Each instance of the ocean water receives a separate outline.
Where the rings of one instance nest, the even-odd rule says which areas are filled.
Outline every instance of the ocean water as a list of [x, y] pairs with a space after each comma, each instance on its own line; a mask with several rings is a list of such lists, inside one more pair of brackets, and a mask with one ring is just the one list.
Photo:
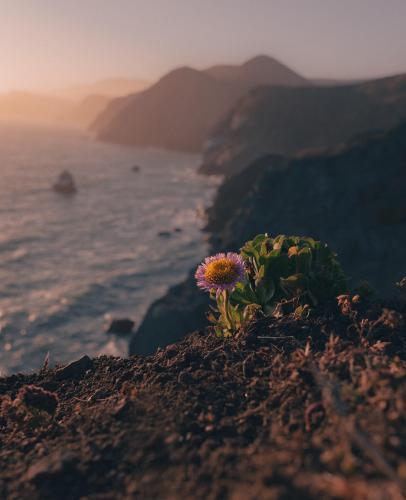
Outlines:
[[[200, 157], [157, 150], [141, 150], [99, 143], [79, 131], [18, 124], [0, 123], [0, 370], [2, 374], [41, 368], [48, 351], [51, 364], [66, 362], [84, 354], [95, 355], [102, 353], [126, 355], [128, 341], [106, 335], [105, 329], [112, 317], [129, 317], [139, 324], [149, 304], [164, 293], [168, 286], [179, 282], [206, 251], [199, 213], [211, 201], [217, 181], [195, 174]], [[79, 192], [72, 196], [57, 194], [51, 187], [59, 173], [66, 168], [74, 175]], [[134, 164], [142, 168], [137, 174], [131, 170]], [[158, 234], [168, 230], [170, 237]]]

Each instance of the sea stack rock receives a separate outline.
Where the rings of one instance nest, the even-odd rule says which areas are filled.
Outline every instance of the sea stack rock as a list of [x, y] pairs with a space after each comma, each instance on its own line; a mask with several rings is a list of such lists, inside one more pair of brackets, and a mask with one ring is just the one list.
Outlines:
[[77, 189], [74, 180], [73, 175], [68, 171], [63, 171], [59, 176], [56, 182], [53, 186], [54, 191], [65, 194], [72, 194], [76, 193]]

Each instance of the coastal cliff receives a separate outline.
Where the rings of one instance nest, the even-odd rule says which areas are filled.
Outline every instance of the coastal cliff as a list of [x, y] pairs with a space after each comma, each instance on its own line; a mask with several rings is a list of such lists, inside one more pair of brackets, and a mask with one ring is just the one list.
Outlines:
[[[403, 249], [406, 244], [406, 204], [404, 194], [406, 179], [406, 122], [388, 132], [367, 134], [353, 139], [346, 144], [307, 157], [292, 159], [270, 155], [258, 160], [239, 174], [227, 179], [219, 189], [212, 207], [208, 211], [207, 231], [210, 235], [210, 254], [227, 250], [236, 250], [256, 234], [266, 231], [273, 234], [285, 233], [311, 235], [326, 242], [338, 253], [339, 259], [354, 285], [367, 279], [380, 295], [390, 296], [393, 292], [393, 283], [406, 273]], [[209, 305], [209, 298], [197, 289], [192, 272], [185, 282], [170, 289], [166, 295], [151, 306], [131, 342], [130, 353], [149, 354], [157, 348], [177, 340], [192, 329], [203, 328], [207, 323], [204, 313]]]
[[385, 129], [395, 126], [399, 121], [406, 118], [406, 74], [357, 84], [325, 87], [302, 87], [296, 88], [264, 86], [253, 90], [240, 99], [221, 122], [212, 131], [200, 170], [204, 174], [224, 174], [228, 176], [238, 173], [248, 165], [265, 154], [298, 155], [333, 146], [348, 141], [355, 135], [365, 133], [375, 129]]

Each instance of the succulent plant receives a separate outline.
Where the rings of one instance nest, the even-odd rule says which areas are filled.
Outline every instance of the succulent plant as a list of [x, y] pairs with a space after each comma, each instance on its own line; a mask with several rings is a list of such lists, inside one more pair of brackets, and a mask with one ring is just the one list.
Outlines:
[[[246, 271], [244, 279], [236, 283], [230, 294], [212, 295], [217, 301], [217, 310], [213, 310], [209, 315], [209, 319], [215, 323], [218, 335], [230, 335], [243, 326], [259, 313], [267, 316], [291, 313], [302, 315], [311, 308], [328, 301], [347, 291], [347, 280], [336, 257], [326, 244], [309, 237], [288, 236], [282, 235], [273, 238], [266, 234], [260, 234], [243, 246], [240, 255], [244, 260]], [[218, 318], [216, 312], [220, 313]]]
[[333, 298], [347, 290], [347, 280], [334, 254], [326, 244], [309, 237], [286, 236], [282, 235], [272, 238], [265, 233], [246, 243], [240, 251], [250, 270], [247, 282], [238, 284], [234, 292], [231, 296], [231, 300], [237, 302], [248, 299], [252, 302], [259, 304], [265, 313], [272, 313], [276, 304], [282, 301], [292, 301], [302, 305], [316, 306], [320, 303]]

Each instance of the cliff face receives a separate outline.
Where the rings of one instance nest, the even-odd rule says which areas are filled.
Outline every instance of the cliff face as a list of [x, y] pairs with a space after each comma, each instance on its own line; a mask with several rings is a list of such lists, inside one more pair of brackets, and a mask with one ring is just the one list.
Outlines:
[[220, 188], [214, 205], [211, 209], [208, 230], [214, 234], [212, 240], [215, 245], [224, 248], [239, 246], [242, 242], [261, 232], [311, 235], [326, 242], [337, 251], [342, 265], [354, 282], [365, 278], [381, 293], [391, 293], [393, 283], [406, 273], [403, 248], [406, 243], [406, 122], [390, 132], [368, 136], [351, 141], [348, 145], [309, 157], [291, 160], [287, 165], [271, 156], [264, 158], [252, 167], [256, 175], [254, 180], [228, 211], [224, 211], [222, 200], [230, 189], [230, 184], [240, 187], [247, 175], [246, 171]]
[[263, 56], [254, 59], [240, 66], [219, 66], [200, 71], [186, 67], [177, 69], [167, 74], [154, 85], [142, 92], [122, 99], [114, 100], [92, 125], [91, 129], [100, 139], [130, 145], [163, 147], [169, 149], [188, 151], [201, 151], [212, 128], [241, 96], [254, 86], [262, 83], [292, 85], [305, 85], [306, 80], [275, 60]]
[[[209, 214], [208, 230], [211, 234], [211, 252], [237, 249], [247, 240], [259, 233], [310, 235], [327, 242], [338, 253], [339, 259], [353, 283], [366, 279], [382, 294], [390, 295], [393, 291], [393, 283], [406, 273], [404, 254], [406, 237], [406, 123], [386, 133], [366, 135], [352, 140], [345, 146], [304, 158], [291, 160], [273, 155], [264, 157], [239, 174], [225, 181], [219, 190]], [[204, 312], [208, 306], [208, 297], [198, 290], [191, 275], [186, 282], [170, 290], [167, 295], [152, 305], [131, 344], [131, 353], [151, 353], [158, 345], [164, 345], [177, 339], [192, 328], [200, 328], [206, 323]]]
[[402, 119], [406, 118], [406, 76], [402, 75], [359, 84], [335, 87], [308, 87], [298, 88], [264, 87], [255, 89], [241, 99], [232, 109], [227, 116], [212, 132], [208, 148], [205, 152], [201, 172], [208, 174], [216, 173], [234, 175], [254, 160], [266, 154], [296, 155], [307, 150], [329, 147], [348, 140], [354, 135], [373, 129], [380, 129], [394, 126]]
[[193, 269], [185, 281], [170, 288], [164, 296], [153, 303], [149, 308], [141, 324], [131, 339], [130, 346], [130, 354], [134, 354], [149, 355], [155, 352], [157, 348], [181, 340], [188, 332], [192, 332], [203, 328], [207, 324], [206, 315], [208, 308], [208, 299], [206, 294], [197, 289]]

